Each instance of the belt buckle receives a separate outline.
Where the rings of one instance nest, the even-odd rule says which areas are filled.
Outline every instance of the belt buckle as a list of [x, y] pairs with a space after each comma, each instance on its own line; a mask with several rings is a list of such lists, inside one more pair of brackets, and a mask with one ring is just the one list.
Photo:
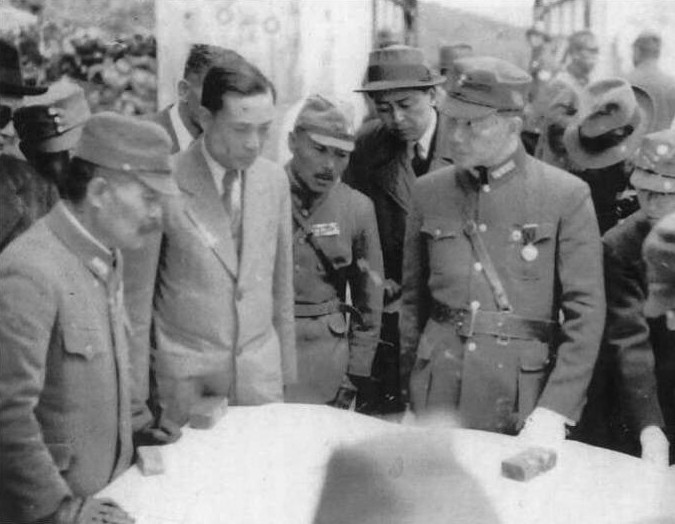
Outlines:
[[510, 337], [504, 332], [504, 328], [507, 320], [506, 316], [512, 312], [509, 310], [503, 310], [498, 312], [498, 319], [497, 323], [498, 333], [496, 337], [496, 344], [503, 346], [507, 346], [510, 341]]

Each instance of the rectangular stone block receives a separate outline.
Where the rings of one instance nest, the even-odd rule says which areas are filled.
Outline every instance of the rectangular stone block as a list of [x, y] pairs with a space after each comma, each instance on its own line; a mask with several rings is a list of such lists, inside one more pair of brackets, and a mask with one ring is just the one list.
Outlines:
[[160, 446], [141, 446], [137, 448], [137, 464], [143, 475], [146, 476], [159, 475], [165, 472]]
[[525, 482], [545, 472], [550, 470], [556, 465], [557, 459], [557, 455], [554, 450], [540, 447], [531, 447], [509, 458], [502, 461], [502, 475], [513, 480]]

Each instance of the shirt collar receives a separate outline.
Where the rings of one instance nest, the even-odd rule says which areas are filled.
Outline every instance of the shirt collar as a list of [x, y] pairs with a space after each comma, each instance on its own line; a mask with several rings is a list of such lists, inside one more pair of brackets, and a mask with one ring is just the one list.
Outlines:
[[183, 122], [178, 110], [178, 104], [173, 104], [169, 110], [169, 116], [178, 141], [179, 150], [182, 151], [186, 150], [194, 140], [194, 138]]
[[219, 195], [222, 196], [224, 191], [223, 184], [223, 177], [226, 171], [226, 168], [216, 161], [208, 151], [204, 139], [201, 142], [201, 150], [213, 179]]
[[431, 144], [437, 124], [438, 117], [436, 111], [432, 109], [432, 117], [430, 122], [423, 134], [417, 142], [418, 146], [418, 153], [424, 161], [426, 160], [430, 152]]

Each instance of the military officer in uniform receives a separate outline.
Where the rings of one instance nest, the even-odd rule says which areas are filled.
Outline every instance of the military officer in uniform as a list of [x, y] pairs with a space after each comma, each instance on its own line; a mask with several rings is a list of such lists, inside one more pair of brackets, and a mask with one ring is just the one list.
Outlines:
[[598, 350], [605, 314], [600, 238], [587, 184], [526, 154], [520, 141], [523, 108], [530, 76], [512, 64], [492, 57], [470, 57], [456, 61], [461, 76], [456, 90], [450, 94], [444, 109], [450, 118], [448, 144], [455, 166], [440, 169], [417, 180], [414, 188], [412, 208], [406, 227], [401, 324], [402, 361], [411, 369], [410, 388], [413, 409], [419, 414], [439, 409], [457, 410], [467, 427], [513, 434], [521, 430], [527, 437], [550, 444], [566, 438], [565, 426], [579, 419]]
[[[383, 295], [383, 263], [374, 209], [370, 199], [340, 181], [354, 146], [354, 136], [347, 106], [318, 95], [313, 95], [306, 100], [289, 135], [289, 147], [293, 155], [286, 168], [290, 181], [292, 199], [296, 335], [296, 345], [298, 356], [298, 383], [287, 387], [286, 399], [290, 401], [328, 403], [347, 409], [361, 384], [370, 376], [372, 363], [378, 343]], [[351, 313], [347, 318], [345, 302], [347, 285], [351, 296]]]
[[399, 381], [399, 335], [398, 330], [404, 233], [406, 217], [410, 210], [410, 198], [413, 181], [431, 170], [452, 163], [447, 148], [447, 118], [436, 110], [438, 88], [446, 78], [434, 74], [426, 64], [421, 50], [401, 45], [395, 45], [371, 52], [365, 84], [358, 91], [366, 93], [374, 102], [378, 119], [367, 123], [360, 129], [345, 177], [346, 182], [369, 197], [374, 203], [385, 266], [385, 289], [381, 336], [382, 342], [378, 348], [372, 372], [376, 380], [374, 391], [367, 401], [372, 412], [392, 413], [402, 411], [401, 388]]
[[[178, 191], [170, 175], [170, 138], [159, 126], [108, 112], [93, 116], [85, 126], [70, 169], [62, 187], [63, 200], [7, 248], [0, 257], [0, 480], [0, 522], [52, 522], [67, 524], [111, 523], [126, 524], [134, 521], [115, 502], [91, 498], [130, 465], [133, 454], [129, 362], [122, 299], [120, 247], [140, 247], [149, 233], [161, 226], [161, 195]], [[149, 424], [139, 431], [155, 438], [154, 443], [176, 440], [180, 432], [170, 434]]]

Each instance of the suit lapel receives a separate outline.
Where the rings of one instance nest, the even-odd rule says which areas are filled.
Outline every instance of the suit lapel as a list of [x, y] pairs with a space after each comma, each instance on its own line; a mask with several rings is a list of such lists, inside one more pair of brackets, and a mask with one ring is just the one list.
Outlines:
[[382, 165], [374, 167], [374, 180], [391, 199], [404, 210], [408, 211], [410, 204], [411, 190], [415, 177], [405, 148], [401, 147], [397, 147]]
[[435, 138], [434, 152], [430, 163], [429, 172], [453, 164], [448, 146], [449, 124], [449, 117], [439, 111], [438, 115], [437, 128]]
[[238, 272], [238, 259], [234, 242], [231, 235], [230, 220], [219, 197], [215, 183], [201, 151], [201, 140], [197, 140], [190, 148], [186, 154], [190, 155], [189, 165], [184, 169], [176, 170], [175, 175], [176, 181], [183, 192], [187, 194], [185, 212], [188, 218], [193, 225], [204, 242], [215, 254], [229, 272], [236, 277]]
[[[243, 175], [243, 191], [241, 264], [242, 272], [240, 276], [241, 281], [245, 280], [249, 272], [255, 268], [255, 258], [259, 253], [263, 243], [261, 239], [268, 238], [269, 234], [265, 230], [266, 218], [274, 211], [267, 207], [269, 199], [265, 198], [266, 194], [270, 189], [265, 183], [265, 177], [261, 169], [260, 164], [257, 160]], [[276, 226], [276, 221], [271, 222]]]

